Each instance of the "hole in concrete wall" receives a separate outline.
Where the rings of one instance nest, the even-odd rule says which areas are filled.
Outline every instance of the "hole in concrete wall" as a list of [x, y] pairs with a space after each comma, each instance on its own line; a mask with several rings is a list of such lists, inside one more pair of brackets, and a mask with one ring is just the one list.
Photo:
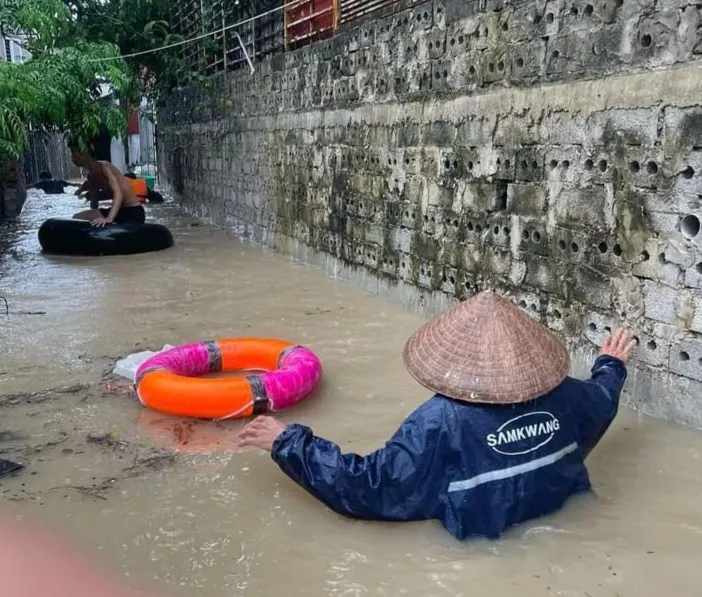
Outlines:
[[679, 356], [680, 361], [686, 362], [690, 360], [690, 356], [688, 352], [684, 351], [680, 351]]
[[455, 279], [453, 275], [450, 275], [449, 277], [449, 281], [452, 285], [453, 284], [455, 283]]
[[592, 170], [594, 166], [594, 163], [592, 159], [587, 159], [585, 162], [584, 166], [587, 171]]
[[644, 262], [648, 261], [650, 259], [650, 255], [647, 251], [643, 250], [641, 254], [641, 260]]
[[474, 226], [472, 222], [468, 222], [467, 227], [468, 230], [472, 232], [474, 230]]
[[603, 159], [604, 160], [600, 160], [598, 167], [601, 172], [605, 172], [607, 169], [608, 165], [607, 161]]
[[554, 22], [555, 18], [553, 13], [549, 12], [546, 16], [546, 22], [550, 24]]
[[528, 230], [524, 230], [522, 234], [523, 238], [526, 240], [528, 240], [530, 236], [530, 234]]
[[448, 71], [446, 70], [444, 70], [442, 74], [443, 74], [443, 78], [446, 79], [448, 75]]
[[570, 10], [570, 14], [573, 16], [577, 16], [579, 11], [578, 12], [578, 8], [576, 6], [572, 6]]
[[609, 326], [605, 326], [604, 329], [605, 333], [610, 334], [611, 332], [611, 328]]
[[659, 254], [658, 259], [658, 260], [661, 265], [665, 265], [667, 262], [667, 260], [664, 252], [663, 252]]
[[474, 166], [473, 162], [471, 161], [469, 161], [467, 165], [468, 169], [472, 171]]
[[496, 235], [498, 235], [500, 231], [500, 230], [499, 226], [495, 226], [493, 230], [493, 233]]
[[615, 244], [613, 248], [613, 251], [614, 255], [618, 257], [622, 255], [622, 249], [620, 245], [619, 244]]
[[478, 223], [475, 227], [475, 231], [478, 233], [481, 233], [482, 231], [482, 226], [479, 224]]
[[494, 72], [495, 68], [495, 67], [494, 63], [489, 63], [488, 68], [488, 69], [490, 72]]
[[562, 163], [562, 165], [565, 170], [569, 169], [570, 165], [570, 161], [568, 160], [564, 160]]
[[559, 310], [554, 310], [553, 312], [553, 316], [557, 319], [561, 319], [562, 317], [562, 315]]
[[633, 161], [629, 164], [629, 168], [632, 173], [638, 173], [640, 170], [640, 165], [638, 161]]
[[690, 166], [688, 166], [682, 173], [683, 178], [687, 179], [691, 179], [694, 175], [695, 174], [695, 170]]
[[647, 170], [648, 174], [653, 175], [658, 173], [658, 166], [656, 162], [652, 161], [649, 161], [647, 165]]
[[585, 7], [584, 12], [584, 13], [586, 16], [590, 16], [593, 14], [594, 10], [594, 9], [593, 5], [589, 4]]
[[649, 47], [652, 43], [652, 39], [651, 35], [647, 34], [644, 34], [641, 38], [641, 42], [642, 47], [646, 48]]
[[551, 169], [555, 169], [558, 165], [558, 161], [554, 159], [553, 159], [549, 161], [549, 166]]
[[428, 49], [431, 50], [433, 49], [433, 43], [430, 41], [428, 45]]
[[509, 168], [511, 164], [511, 162], [508, 158], [506, 161], [505, 159], [505, 168]]
[[601, 242], [598, 246], [598, 250], [603, 254], [607, 252], [608, 248], [607, 244], [605, 242]]
[[535, 243], [539, 243], [541, 239], [540, 233], [536, 231], [534, 231], [532, 235], [533, 240]]
[[502, 30], [504, 31], [508, 31], [509, 27], [507, 22], [504, 22], [502, 25]]
[[497, 66], [498, 70], [500, 71], [504, 71], [505, 65], [504, 67], [504, 62], [500, 61]]
[[533, 17], [533, 22], [538, 25], [541, 21], [542, 19], [541, 15], [537, 14], [536, 13]]
[[470, 66], [469, 68], [469, 72], [472, 76], [473, 75], [476, 73], [476, 70], [474, 66]]
[[650, 340], [647, 344], [647, 348], [652, 351], [657, 349], [657, 344], [654, 340]]
[[519, 305], [521, 308], [526, 309], [527, 307], [527, 305], [526, 301], [522, 300], [520, 300]]
[[462, 35], [458, 37], [459, 44], [463, 44], [465, 40], [464, 36]]
[[563, 250], [567, 249], [566, 248], [566, 243], [564, 240], [560, 240], [558, 244], [560, 249]]
[[553, 60], [558, 59], [560, 55], [560, 53], [558, 50], [554, 50], [551, 56]]
[[453, 162], [453, 168], [456, 169], [458, 168], [458, 162], [459, 161], [455, 160]]
[[597, 327], [595, 323], [594, 322], [590, 322], [588, 326], [589, 330], [594, 332], [595, 331], [597, 330]]
[[508, 227], [504, 227], [503, 229], [503, 233], [507, 236], [511, 235], [510, 234], [510, 229]]
[[535, 161], [533, 161], [531, 165], [532, 169], [534, 170], [538, 170], [538, 163]]
[[695, 268], [698, 274], [702, 275], [702, 262], [696, 264]]
[[579, 246], [576, 244], [578, 243], [573, 242], [571, 245], [571, 250], [575, 253], [577, 253], [579, 250]]
[[692, 214], [689, 214], [683, 218], [680, 224], [680, 229], [683, 236], [688, 240], [690, 240], [696, 237], [700, 230], [700, 222], [698, 217]]
[[517, 66], [520, 68], [522, 68], [524, 65], [524, 61], [522, 58], [518, 58], [516, 62]]
[[450, 46], [452, 47], [454, 46], [456, 42], [455, 38], [451, 38], [450, 42]]

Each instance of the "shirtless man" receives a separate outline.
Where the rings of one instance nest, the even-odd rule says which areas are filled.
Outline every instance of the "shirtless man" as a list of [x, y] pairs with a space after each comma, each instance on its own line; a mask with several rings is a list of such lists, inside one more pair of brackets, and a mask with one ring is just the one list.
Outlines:
[[76, 214], [72, 217], [78, 219], [89, 220], [93, 226], [102, 226], [113, 223], [145, 223], [145, 211], [129, 184], [118, 169], [109, 162], [95, 160], [89, 155], [74, 149], [72, 153], [73, 163], [77, 166], [86, 169], [89, 173], [87, 179], [75, 194], [80, 195], [86, 191], [96, 193], [103, 192], [108, 197], [113, 199], [111, 208], [97, 208], [97, 202], [91, 202], [91, 209]]

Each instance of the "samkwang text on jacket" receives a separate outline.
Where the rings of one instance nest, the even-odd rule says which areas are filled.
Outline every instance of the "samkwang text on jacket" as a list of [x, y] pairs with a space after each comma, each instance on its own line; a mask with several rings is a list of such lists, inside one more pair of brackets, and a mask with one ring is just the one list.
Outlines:
[[438, 519], [455, 538], [463, 539], [473, 535], [497, 537], [509, 526], [556, 511], [573, 494], [590, 489], [590, 481], [584, 460], [606, 431], [616, 415], [621, 391], [627, 375], [623, 363], [615, 358], [601, 355], [594, 364], [591, 378], [585, 382], [568, 378], [552, 392], [531, 402], [507, 406], [468, 404], [437, 395], [423, 404], [410, 415], [384, 447], [369, 455], [343, 454], [338, 445], [314, 435], [309, 427], [291, 424], [275, 441], [271, 457], [288, 476], [336, 512], [356, 518], [395, 521]]

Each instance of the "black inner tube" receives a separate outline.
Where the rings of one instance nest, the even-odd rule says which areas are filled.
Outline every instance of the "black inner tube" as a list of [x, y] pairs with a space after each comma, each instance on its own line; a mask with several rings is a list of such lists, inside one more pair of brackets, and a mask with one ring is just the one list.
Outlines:
[[51, 218], [42, 224], [38, 233], [39, 242], [44, 252], [54, 254], [95, 256], [106, 255], [126, 255], [163, 250], [175, 245], [170, 231], [165, 226], [151, 223], [121, 223], [109, 224], [102, 227], [94, 227], [87, 220]]

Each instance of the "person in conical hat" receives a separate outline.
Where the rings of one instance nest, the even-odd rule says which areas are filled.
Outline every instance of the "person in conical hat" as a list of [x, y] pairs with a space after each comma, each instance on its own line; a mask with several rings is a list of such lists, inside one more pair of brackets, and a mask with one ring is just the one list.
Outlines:
[[557, 511], [571, 495], [591, 489], [585, 459], [614, 420], [627, 374], [625, 365], [636, 343], [622, 328], [606, 338], [588, 380], [582, 381], [568, 377], [570, 361], [565, 346], [548, 330], [498, 294], [489, 290], [461, 303], [422, 326], [405, 344], [403, 359], [410, 374], [434, 396], [409, 415], [385, 446], [366, 456], [343, 454], [338, 445], [314, 435], [310, 428], [296, 424], [285, 427], [271, 417], [260, 417], [247, 425], [240, 434], [240, 445], [267, 449], [284, 473], [336, 512], [356, 518], [397, 521], [437, 519], [458, 540], [473, 536], [499, 537], [509, 526]]

